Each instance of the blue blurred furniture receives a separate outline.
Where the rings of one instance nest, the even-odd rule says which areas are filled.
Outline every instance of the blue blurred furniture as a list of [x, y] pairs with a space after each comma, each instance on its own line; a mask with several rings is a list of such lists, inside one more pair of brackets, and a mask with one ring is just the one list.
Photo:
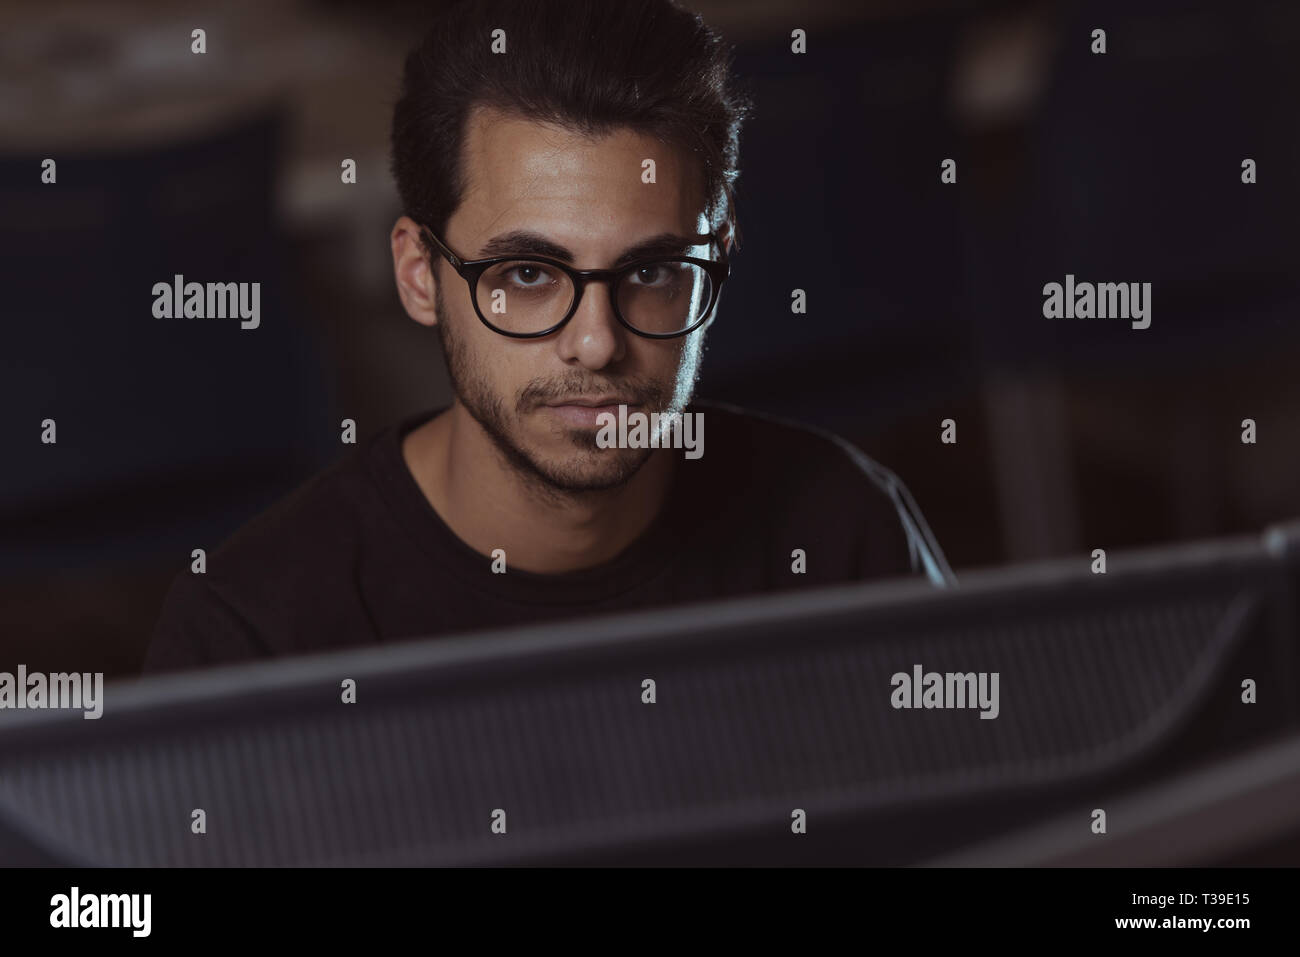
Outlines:
[[[4, 261], [5, 347], [0, 352], [0, 446], [6, 450], [0, 485], [0, 575], [30, 574], [173, 556], [182, 568], [192, 547], [211, 547], [231, 529], [326, 461], [338, 448], [330, 418], [329, 398], [313, 338], [299, 325], [274, 216], [275, 176], [283, 119], [279, 109], [259, 110], [192, 139], [125, 151], [90, 153], [56, 152], [58, 184], [40, 183], [41, 155], [3, 156], [0, 165], [0, 260]], [[237, 319], [155, 319], [152, 286], [179, 273], [192, 282], [261, 282], [261, 327], [243, 331]], [[41, 421], [57, 421], [57, 445], [41, 444]]]

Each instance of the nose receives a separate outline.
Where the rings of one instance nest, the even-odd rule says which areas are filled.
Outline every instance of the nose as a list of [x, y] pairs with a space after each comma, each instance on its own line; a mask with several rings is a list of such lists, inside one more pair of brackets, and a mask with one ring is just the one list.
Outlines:
[[626, 331], [619, 323], [613, 312], [608, 282], [594, 280], [585, 284], [575, 313], [560, 331], [555, 345], [560, 356], [567, 364], [576, 363], [588, 369], [597, 370], [605, 368], [621, 360], [626, 352]]

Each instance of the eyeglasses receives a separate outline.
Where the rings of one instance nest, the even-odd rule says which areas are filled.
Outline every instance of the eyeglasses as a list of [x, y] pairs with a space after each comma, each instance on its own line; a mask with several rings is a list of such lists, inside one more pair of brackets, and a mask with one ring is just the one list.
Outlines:
[[466, 261], [454, 253], [428, 227], [421, 227], [422, 233], [467, 283], [478, 318], [489, 328], [502, 335], [521, 339], [545, 337], [559, 329], [574, 316], [588, 282], [607, 282], [613, 312], [620, 324], [638, 336], [655, 339], [675, 338], [693, 332], [710, 316], [730, 269], [728, 261], [685, 257], [650, 257], [613, 269], [576, 270], [556, 260], [540, 257], [501, 257]]

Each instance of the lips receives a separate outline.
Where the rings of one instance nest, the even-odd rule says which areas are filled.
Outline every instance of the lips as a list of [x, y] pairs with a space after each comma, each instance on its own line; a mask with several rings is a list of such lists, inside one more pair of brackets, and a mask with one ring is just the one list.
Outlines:
[[588, 430], [604, 426], [603, 417], [612, 415], [617, 416], [618, 406], [627, 406], [629, 411], [635, 407], [626, 397], [614, 396], [583, 397], [579, 396], [565, 399], [545, 406], [546, 414], [572, 428]]

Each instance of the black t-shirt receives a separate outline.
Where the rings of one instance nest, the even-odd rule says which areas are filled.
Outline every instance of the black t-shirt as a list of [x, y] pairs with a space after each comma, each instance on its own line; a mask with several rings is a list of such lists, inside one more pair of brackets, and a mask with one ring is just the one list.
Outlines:
[[[145, 663], [147, 672], [311, 652], [766, 592], [897, 576], [925, 575], [937, 586], [954, 581], [921, 516], [897, 477], [842, 439], [820, 431], [719, 403], [696, 402], [687, 410], [705, 412], [704, 455], [678, 462], [666, 504], [648, 530], [616, 557], [593, 568], [567, 573], [493, 572], [492, 559], [473, 550], [453, 533], [425, 498], [400, 453], [402, 437], [442, 410], [424, 411], [373, 437], [235, 533], [207, 558], [206, 573], [179, 573], [166, 598]], [[794, 549], [802, 549], [805, 571], [797, 573]]]

